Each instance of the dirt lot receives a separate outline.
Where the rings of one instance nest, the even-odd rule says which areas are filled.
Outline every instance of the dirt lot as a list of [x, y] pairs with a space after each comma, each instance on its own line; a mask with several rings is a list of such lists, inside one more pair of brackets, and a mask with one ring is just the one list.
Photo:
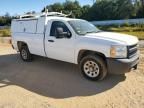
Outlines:
[[0, 45], [0, 108], [106, 108], [104, 107], [113, 108], [144, 108], [144, 49], [141, 49], [141, 58], [140, 64], [137, 70], [120, 76], [110, 75], [103, 81], [97, 82], [93, 82], [89, 81], [82, 77], [76, 66], [71, 64], [54, 60], [46, 59], [41, 57], [37, 57], [34, 61], [30, 63], [26, 63], [22, 61], [17, 53], [8, 45]]

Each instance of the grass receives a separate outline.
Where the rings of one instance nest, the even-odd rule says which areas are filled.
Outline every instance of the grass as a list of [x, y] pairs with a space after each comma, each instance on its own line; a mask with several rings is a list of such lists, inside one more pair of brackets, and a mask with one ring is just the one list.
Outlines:
[[136, 36], [141, 40], [144, 40], [144, 31], [140, 31], [138, 32], [118, 32], [120, 33], [127, 34], [131, 35]]
[[141, 25], [137, 26], [126, 26], [118, 27], [114, 26], [116, 27], [110, 26], [101, 26], [97, 28], [100, 28], [101, 30], [115, 32], [126, 34], [137, 36], [140, 40], [144, 40], [144, 25], [140, 26]]
[[0, 29], [0, 37], [10, 37], [11, 35], [10, 29], [8, 28], [6, 29]]

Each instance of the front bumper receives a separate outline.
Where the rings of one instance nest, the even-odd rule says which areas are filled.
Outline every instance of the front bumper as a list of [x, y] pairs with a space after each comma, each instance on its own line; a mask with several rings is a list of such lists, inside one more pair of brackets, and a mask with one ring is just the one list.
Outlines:
[[117, 59], [107, 58], [107, 62], [108, 72], [114, 74], [123, 74], [128, 72], [131, 71], [132, 68], [137, 69], [137, 66], [139, 62], [139, 55], [136, 55], [136, 56], [130, 59]]

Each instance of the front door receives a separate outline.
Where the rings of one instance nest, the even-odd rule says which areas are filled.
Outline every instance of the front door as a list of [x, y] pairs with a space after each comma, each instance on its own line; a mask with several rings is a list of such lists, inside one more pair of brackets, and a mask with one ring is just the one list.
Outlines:
[[[74, 45], [75, 35], [74, 37], [72, 33], [66, 24], [64, 22], [60, 21], [52, 21], [51, 24], [51, 28], [49, 28], [49, 34], [48, 32], [46, 33], [45, 44], [45, 50], [48, 58], [51, 58], [64, 61], [74, 63]], [[67, 32], [71, 33], [71, 37], [67, 38], [66, 37], [60, 38], [56, 38], [56, 28], [60, 28], [59, 27], [63, 28], [64, 33], [65, 32]]]

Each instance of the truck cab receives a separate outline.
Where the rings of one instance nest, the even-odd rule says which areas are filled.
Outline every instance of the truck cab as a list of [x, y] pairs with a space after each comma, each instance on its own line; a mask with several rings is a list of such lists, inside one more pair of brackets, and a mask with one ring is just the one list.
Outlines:
[[116, 33], [102, 31], [100, 30], [92, 24], [87, 21], [80, 19], [67, 18], [65, 14], [54, 12], [49, 13], [42, 15], [31, 15], [31, 17], [23, 17], [19, 19], [15, 19], [12, 21], [12, 25], [11, 29], [12, 33], [12, 44], [14, 48], [20, 53], [21, 58], [25, 61], [32, 61], [32, 55], [37, 55], [46, 57], [67, 62], [71, 63], [78, 64], [82, 73], [87, 79], [94, 80], [101, 80], [105, 78], [109, 73], [118, 74], [124, 74], [132, 69], [136, 69], [139, 61], [138, 38], [133, 36]]

